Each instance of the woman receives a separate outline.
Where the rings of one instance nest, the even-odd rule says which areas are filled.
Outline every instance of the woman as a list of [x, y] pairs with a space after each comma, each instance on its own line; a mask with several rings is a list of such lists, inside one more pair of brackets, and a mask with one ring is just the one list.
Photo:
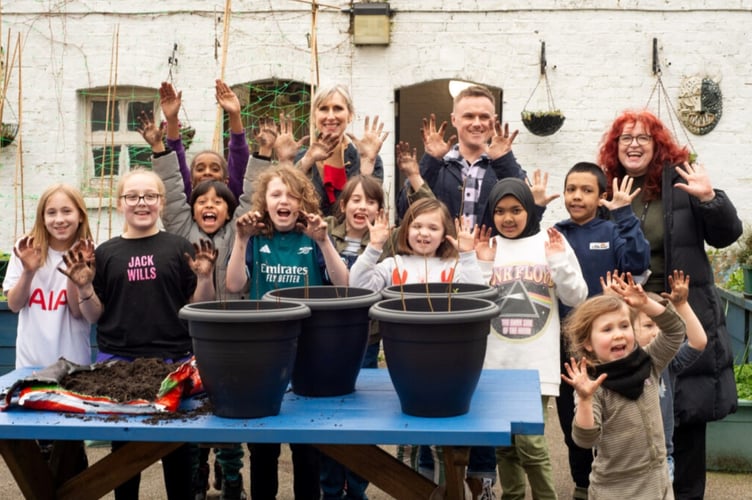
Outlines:
[[378, 116], [375, 117], [371, 128], [369, 118], [366, 117], [364, 135], [360, 140], [345, 131], [354, 117], [354, 106], [348, 89], [342, 85], [321, 86], [314, 96], [312, 106], [313, 112], [311, 117], [318, 133], [310, 148], [299, 152], [295, 158], [296, 164], [312, 181], [321, 200], [321, 210], [325, 216], [331, 215], [337, 198], [348, 179], [355, 175], [372, 175], [383, 180], [383, 163], [378, 153], [389, 132], [383, 132], [383, 123], [379, 124]]
[[705, 244], [718, 248], [729, 246], [741, 235], [743, 229], [735, 208], [724, 192], [713, 188], [703, 165], [688, 162], [689, 153], [686, 147], [679, 146], [670, 132], [658, 118], [648, 111], [624, 111], [604, 134], [599, 151], [598, 162], [606, 171], [610, 187], [614, 178], [621, 179], [625, 174], [634, 177], [634, 187], [643, 189], [632, 202], [632, 207], [640, 222], [651, 249], [650, 274], [643, 285], [646, 291], [660, 293], [669, 289], [667, 278], [673, 269], [682, 269], [692, 276], [688, 301], [702, 322], [708, 338], [707, 348], [697, 362], [680, 375], [675, 384], [675, 420], [674, 445], [675, 471], [674, 490], [677, 499], [703, 498], [705, 486], [705, 435], [707, 422], [720, 419], [735, 410], [737, 398], [732, 366], [733, 360], [720, 299], [715, 289], [712, 270], [705, 251]]

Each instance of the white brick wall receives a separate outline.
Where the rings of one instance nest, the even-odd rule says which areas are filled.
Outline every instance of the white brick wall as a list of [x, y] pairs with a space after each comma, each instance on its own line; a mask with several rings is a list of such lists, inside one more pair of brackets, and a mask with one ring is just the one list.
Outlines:
[[[514, 151], [526, 170], [542, 167], [551, 173], [551, 188], [561, 191], [564, 173], [575, 161], [594, 160], [600, 137], [612, 119], [624, 108], [645, 106], [656, 79], [652, 73], [652, 38], [658, 38], [663, 80], [674, 105], [681, 76], [704, 72], [720, 76], [724, 96], [722, 120], [709, 135], [689, 137], [716, 186], [727, 190], [745, 220], [752, 223], [749, 160], [752, 155], [750, 132], [752, 73], [749, 27], [752, 23], [752, 1], [653, 0], [618, 2], [536, 0], [499, 2], [488, 0], [393, 0], [391, 44], [387, 47], [353, 47], [349, 33], [349, 15], [322, 7], [318, 19], [319, 64], [322, 82], [337, 81], [350, 85], [358, 112], [351, 131], [361, 133], [363, 116], [378, 114], [388, 125], [394, 123], [394, 89], [442, 77], [472, 80], [504, 88], [504, 118], [521, 131]], [[214, 22], [223, 12], [225, 2], [198, 0], [157, 2], [141, 0], [41, 2], [34, 0], [3, 2], [1, 42], [6, 51], [15, 46], [15, 38], [20, 32], [23, 51], [23, 152], [27, 229], [32, 224], [37, 195], [54, 180], [81, 184], [82, 110], [76, 98], [76, 89], [109, 85], [113, 34], [119, 28], [118, 84], [156, 87], [166, 76], [173, 43], [179, 44], [175, 83], [183, 92], [186, 109], [197, 134], [192, 151], [211, 146], [215, 115], [213, 81], [219, 74], [220, 62], [214, 58], [214, 37], [222, 38], [222, 25]], [[309, 6], [289, 0], [234, 0], [225, 79], [231, 84], [273, 77], [310, 81], [310, 61], [306, 35], [311, 30]], [[538, 80], [540, 41], [546, 41], [549, 78], [556, 104], [567, 116], [564, 128], [550, 137], [536, 137], [523, 128], [518, 116]], [[0, 232], [0, 250], [9, 251], [14, 235], [15, 200], [13, 182], [19, 144], [0, 149], [0, 208], [5, 214]], [[11, 107], [18, 113], [18, 75], [14, 70], [7, 95]], [[392, 133], [381, 152], [388, 172], [392, 172], [394, 137]], [[547, 213], [546, 222], [554, 222], [566, 215], [558, 199]], [[112, 233], [119, 233], [120, 223], [116, 218]], [[13, 34], [10, 47], [6, 46], [8, 30]], [[106, 217], [100, 234], [107, 235]], [[664, 102], [661, 116], [669, 117]], [[347, 7], [347, 2], [326, 2]]]

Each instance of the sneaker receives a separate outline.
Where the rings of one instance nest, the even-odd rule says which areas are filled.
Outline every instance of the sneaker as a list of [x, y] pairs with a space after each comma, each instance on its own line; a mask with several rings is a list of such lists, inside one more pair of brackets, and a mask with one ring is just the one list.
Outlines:
[[491, 478], [486, 478], [488, 477], [482, 479], [482, 487], [480, 495], [478, 496], [478, 500], [496, 500], [496, 495], [494, 491], [493, 492], [494, 480]]
[[212, 485], [215, 490], [221, 491], [223, 486], [223, 475], [222, 468], [219, 462], [215, 456], [214, 467], [213, 465], [214, 473], [214, 477]]
[[243, 489], [242, 475], [237, 480], [233, 481], [224, 480], [222, 486], [222, 492], [219, 500], [246, 500], [247, 496]]

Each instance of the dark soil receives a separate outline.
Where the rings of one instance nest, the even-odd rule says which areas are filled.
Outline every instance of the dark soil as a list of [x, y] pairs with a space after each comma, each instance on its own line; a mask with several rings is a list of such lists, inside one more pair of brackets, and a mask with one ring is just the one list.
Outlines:
[[131, 362], [121, 361], [107, 362], [96, 366], [94, 370], [75, 372], [64, 377], [60, 383], [63, 388], [81, 394], [91, 396], [108, 397], [119, 402], [126, 402], [138, 399], [154, 401], [156, 397], [162, 382], [169, 373], [176, 369], [180, 365], [167, 363], [160, 359], [153, 358], [135, 359]]

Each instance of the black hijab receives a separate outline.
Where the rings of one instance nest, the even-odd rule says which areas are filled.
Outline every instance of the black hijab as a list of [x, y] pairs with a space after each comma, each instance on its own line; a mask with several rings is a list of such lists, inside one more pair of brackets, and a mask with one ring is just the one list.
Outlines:
[[521, 204], [527, 213], [527, 222], [525, 227], [521, 234], [514, 239], [524, 238], [537, 234], [540, 230], [540, 220], [537, 213], [536, 207], [531, 189], [523, 180], [516, 178], [504, 178], [496, 183], [493, 187], [489, 195], [487, 207], [483, 219], [483, 224], [492, 228], [492, 236], [500, 235], [493, 221], [493, 216], [496, 205], [503, 197], [510, 195], [515, 197]]

